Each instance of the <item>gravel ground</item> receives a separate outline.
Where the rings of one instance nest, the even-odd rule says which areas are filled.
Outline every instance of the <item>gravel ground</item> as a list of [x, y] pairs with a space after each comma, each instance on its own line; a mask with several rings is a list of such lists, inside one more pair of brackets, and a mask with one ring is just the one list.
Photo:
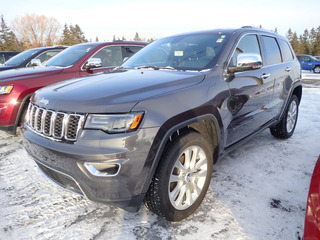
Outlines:
[[215, 165], [209, 190], [204, 201], [197, 212], [183, 222], [171, 223], [157, 217], [142, 206], [138, 213], [128, 213], [118, 208], [92, 202], [76, 194], [64, 190], [47, 180], [38, 170], [34, 162], [23, 149], [20, 136], [13, 136], [0, 131], [0, 240], [33, 239], [135, 239], [166, 239], [170, 240], [181, 239], [258, 239], [301, 239], [303, 230], [306, 201], [310, 180], [314, 165], [320, 152], [319, 147], [320, 113], [320, 93], [319, 82], [305, 79], [304, 83], [304, 89], [299, 118], [295, 134], [289, 140], [275, 140], [267, 130], [229, 154]]

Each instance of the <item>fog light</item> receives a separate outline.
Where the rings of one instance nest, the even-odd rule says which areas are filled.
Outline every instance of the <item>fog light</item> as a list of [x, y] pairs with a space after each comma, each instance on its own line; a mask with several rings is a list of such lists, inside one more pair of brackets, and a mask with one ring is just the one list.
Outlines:
[[86, 162], [84, 165], [86, 168], [92, 175], [100, 177], [110, 177], [115, 176], [119, 173], [121, 166], [120, 164], [104, 163], [98, 163]]

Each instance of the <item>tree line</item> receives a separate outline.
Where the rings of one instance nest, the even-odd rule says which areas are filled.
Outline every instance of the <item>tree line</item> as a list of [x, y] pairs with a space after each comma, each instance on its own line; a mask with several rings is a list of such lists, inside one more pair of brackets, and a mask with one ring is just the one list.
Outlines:
[[54, 18], [48, 18], [43, 15], [27, 14], [26, 16], [20, 17], [15, 18], [12, 23], [10, 28], [4, 19], [3, 15], [1, 15], [0, 22], [0, 51], [21, 51], [32, 48], [48, 46], [59, 45], [69, 45], [69, 46], [80, 43], [88, 42], [84, 34], [79, 25], [69, 25], [65, 24], [61, 35], [60, 33], [61, 27], [59, 22]]
[[[61, 27], [59, 22], [54, 18], [48, 18], [44, 15], [28, 14], [22, 17], [18, 17], [13, 20], [10, 29], [2, 14], [0, 20], [0, 51], [23, 51], [32, 48], [57, 45], [62, 45], [71, 46], [76, 44], [88, 42], [83, 32], [78, 24], [72, 25], [65, 24], [61, 34]], [[146, 39], [140, 37], [137, 32], [133, 40], [138, 41], [146, 41]], [[114, 36], [113, 41], [120, 40], [121, 39]], [[149, 42], [155, 41], [152, 38], [147, 40]], [[98, 37], [96, 37], [95, 42], [99, 41]], [[127, 40], [123, 36], [121, 40]], [[92, 42], [91, 38], [89, 42]]]
[[299, 35], [295, 32], [293, 32], [291, 28], [287, 32], [286, 36], [293, 48], [295, 53], [298, 54], [304, 54], [316, 56], [320, 56], [320, 26], [317, 28], [312, 28], [310, 31], [307, 29], [304, 30], [303, 34]]
[[[21, 51], [32, 48], [38, 47], [58, 45], [65, 45], [70, 46], [81, 43], [88, 42], [83, 32], [78, 24], [73, 25], [71, 24], [65, 24], [61, 33], [61, 26], [55, 18], [48, 18], [44, 15], [28, 14], [22, 17], [18, 17], [13, 20], [10, 28], [4, 19], [3, 15], [1, 15], [0, 22], [0, 51]], [[299, 35], [290, 28], [287, 33], [286, 36], [293, 48], [296, 54], [305, 54], [317, 56], [320, 56], [320, 26], [317, 28], [312, 28], [311, 30], [305, 29], [303, 34]], [[132, 40], [137, 41], [144, 41], [151, 42], [155, 40], [153, 38], [147, 39], [140, 37], [137, 32]], [[117, 38], [114, 34], [113, 41], [120, 40], [127, 40], [124, 36]], [[98, 37], [96, 37], [95, 42], [99, 41]], [[275, 28], [274, 32], [277, 32], [277, 28]]]

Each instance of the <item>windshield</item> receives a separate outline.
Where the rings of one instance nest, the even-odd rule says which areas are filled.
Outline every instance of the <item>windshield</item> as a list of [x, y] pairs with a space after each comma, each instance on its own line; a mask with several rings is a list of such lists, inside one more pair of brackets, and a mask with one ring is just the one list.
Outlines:
[[94, 48], [94, 45], [90, 45], [87, 44], [83, 45], [79, 45], [73, 46], [68, 48], [51, 58], [43, 64], [47, 66], [68, 67], [73, 65], [80, 60], [80, 59]]
[[161, 69], [176, 70], [189, 71], [187, 70], [198, 71], [211, 68], [215, 65], [220, 55], [220, 53], [228, 38], [229, 34], [215, 33], [198, 33], [196, 34], [184, 35], [165, 38], [155, 41], [141, 50], [125, 62], [122, 66], [124, 68], [146, 68]]
[[31, 50], [27, 50], [9, 59], [9, 60], [4, 63], [4, 65], [14, 66], [18, 65], [22, 63], [28, 59], [32, 59], [34, 57], [31, 57], [37, 55], [38, 52], [42, 50], [40, 49], [29, 49]]
[[313, 56], [309, 56], [312, 60], [317, 61], [319, 61], [319, 59], [317, 59], [317, 58]]

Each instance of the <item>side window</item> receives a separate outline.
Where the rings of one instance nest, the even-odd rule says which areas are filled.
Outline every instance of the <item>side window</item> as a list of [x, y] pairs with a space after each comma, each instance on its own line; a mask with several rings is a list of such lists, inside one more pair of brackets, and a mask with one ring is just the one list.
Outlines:
[[302, 56], [300, 57], [301, 61], [308, 61], [309, 60], [306, 56]]
[[265, 53], [264, 57], [265, 63], [264, 65], [271, 65], [279, 63], [282, 61], [281, 58], [280, 50], [275, 38], [266, 36], [263, 36], [261, 37], [264, 44], [265, 49]]
[[40, 59], [41, 62], [43, 62], [47, 60], [55, 55], [61, 51], [62, 50], [53, 50], [51, 51], [47, 51], [42, 53], [36, 57], [34, 58]]
[[287, 42], [283, 40], [279, 39], [278, 42], [279, 43], [282, 55], [282, 59], [284, 63], [285, 62], [290, 61], [294, 59], [292, 52]]
[[0, 54], [0, 64], [4, 63], [5, 61], [5, 59], [4, 54]]
[[231, 67], [235, 67], [236, 65], [237, 57], [239, 53], [256, 53], [260, 55], [261, 55], [258, 40], [256, 35], [247, 35], [243, 37], [238, 44], [231, 58], [231, 60], [229, 66]]
[[102, 62], [102, 67], [106, 67], [117, 66], [121, 65], [123, 60], [121, 49], [121, 47], [119, 46], [109, 46], [111, 47], [107, 47], [103, 48], [91, 57], [94, 58], [100, 58]]
[[124, 56], [126, 57], [130, 57], [136, 53], [141, 49], [143, 48], [139, 46], [124, 46], [123, 48], [124, 52]]

